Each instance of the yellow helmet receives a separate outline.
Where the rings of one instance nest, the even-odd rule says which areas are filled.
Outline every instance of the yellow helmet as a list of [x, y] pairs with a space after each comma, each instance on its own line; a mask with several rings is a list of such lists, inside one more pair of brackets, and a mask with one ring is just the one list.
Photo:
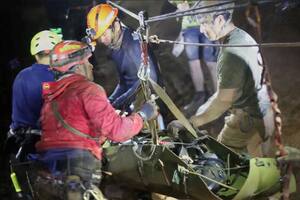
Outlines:
[[38, 33], [32, 38], [30, 47], [30, 51], [32, 55], [36, 55], [38, 53], [42, 51], [48, 51], [50, 52], [56, 44], [60, 42], [62, 39], [60, 36], [53, 32], [46, 30], [45, 30]]
[[99, 4], [91, 9], [88, 14], [87, 17], [87, 25], [88, 27], [87, 32], [90, 32], [89, 36], [94, 40], [98, 38], [111, 26], [113, 22], [116, 18], [118, 13], [118, 9], [111, 6], [107, 4]]

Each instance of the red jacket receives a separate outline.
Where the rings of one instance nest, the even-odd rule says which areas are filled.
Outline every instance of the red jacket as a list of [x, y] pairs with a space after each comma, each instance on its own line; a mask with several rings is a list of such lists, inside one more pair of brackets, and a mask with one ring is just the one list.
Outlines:
[[[64, 148], [76, 148], [90, 150], [97, 158], [101, 159], [102, 150], [100, 145], [107, 138], [114, 141], [120, 142], [125, 141], [138, 134], [143, 125], [142, 117], [135, 113], [127, 117], [122, 117], [117, 114], [109, 102], [103, 88], [95, 83], [89, 81], [80, 75], [75, 74], [55, 82], [43, 83], [43, 92], [44, 104], [41, 113], [41, 117], [42, 135], [41, 140], [37, 143], [36, 147], [38, 151], [44, 151], [49, 149]], [[83, 133], [84, 133], [93, 137], [99, 137], [99, 143], [91, 139], [76, 135], [67, 129], [57, 120], [51, 107], [51, 101], [56, 101], [58, 105], [58, 111], [67, 124]]]

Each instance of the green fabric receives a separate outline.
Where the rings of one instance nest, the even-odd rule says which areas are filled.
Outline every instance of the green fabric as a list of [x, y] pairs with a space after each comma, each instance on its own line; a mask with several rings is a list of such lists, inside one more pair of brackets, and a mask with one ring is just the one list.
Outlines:
[[[199, 26], [199, 25], [197, 21], [195, 16], [185, 16], [183, 17], [182, 18], [182, 30], [193, 27], [195, 27]], [[169, 2], [177, 6], [179, 4], [185, 2], [182, 0], [170, 0]], [[189, 4], [190, 8], [191, 7], [197, 2], [199, 1], [191, 0], [187, 0]]]
[[218, 72], [219, 76], [218, 77], [219, 81], [219, 85], [221, 89], [239, 88], [245, 81], [245, 78], [252, 74], [251, 73], [251, 72], [244, 61], [236, 55], [226, 51], [220, 56], [220, 61], [218, 67]]
[[196, 16], [184, 16], [182, 20], [182, 30], [193, 27], [199, 27], [199, 25], [195, 17]]
[[[257, 198], [270, 196], [274, 194], [279, 191], [281, 187], [280, 182], [281, 177], [280, 176], [280, 169], [278, 168], [276, 160], [273, 158], [252, 158], [250, 161], [250, 168], [249, 173], [247, 179], [237, 195], [232, 200], [250, 199], [249, 197], [253, 197], [251, 199], [257, 199]], [[296, 184], [295, 177], [296, 176], [292, 175], [290, 181], [290, 193], [296, 192]]]
[[[239, 108], [244, 109], [250, 114], [254, 116], [261, 117], [261, 113], [259, 109], [258, 101], [257, 92], [260, 88], [260, 84], [262, 73], [262, 68], [258, 62], [258, 47], [226, 47], [220, 49], [217, 65], [218, 73], [218, 84], [220, 89], [238, 89], [238, 97], [233, 104], [231, 108]], [[225, 40], [224, 44], [257, 44], [247, 33], [240, 29], [236, 28]]]

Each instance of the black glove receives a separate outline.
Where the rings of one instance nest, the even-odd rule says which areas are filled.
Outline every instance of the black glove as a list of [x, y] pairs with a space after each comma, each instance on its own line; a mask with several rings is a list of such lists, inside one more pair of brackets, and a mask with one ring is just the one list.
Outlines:
[[185, 127], [181, 124], [179, 120], [175, 120], [171, 121], [167, 126], [167, 129], [169, 133], [171, 133], [173, 137], [178, 138], [178, 134], [180, 131], [185, 129]]
[[154, 119], [158, 116], [158, 109], [155, 103], [151, 101], [147, 101], [147, 102], [143, 104], [140, 110], [139, 112], [138, 110], [138, 115], [139, 113], [141, 117], [142, 117], [144, 121], [148, 121]]

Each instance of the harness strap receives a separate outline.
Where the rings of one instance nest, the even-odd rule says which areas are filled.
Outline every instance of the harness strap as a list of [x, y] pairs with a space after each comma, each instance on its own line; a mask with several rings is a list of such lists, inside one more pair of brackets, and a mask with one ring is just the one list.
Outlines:
[[178, 108], [167, 94], [157, 83], [150, 78], [149, 77], [149, 81], [155, 92], [161, 99], [169, 109], [172, 113], [180, 122], [189, 132], [194, 138], [198, 138], [196, 131], [185, 116], [184, 116]]
[[78, 130], [71, 126], [65, 121], [61, 115], [58, 110], [58, 105], [56, 101], [52, 101], [51, 103], [51, 107], [55, 117], [60, 123], [61, 121], [61, 123], [65, 129], [69, 130], [70, 132], [78, 136], [93, 140], [97, 142], [99, 142], [99, 137], [92, 137]]

